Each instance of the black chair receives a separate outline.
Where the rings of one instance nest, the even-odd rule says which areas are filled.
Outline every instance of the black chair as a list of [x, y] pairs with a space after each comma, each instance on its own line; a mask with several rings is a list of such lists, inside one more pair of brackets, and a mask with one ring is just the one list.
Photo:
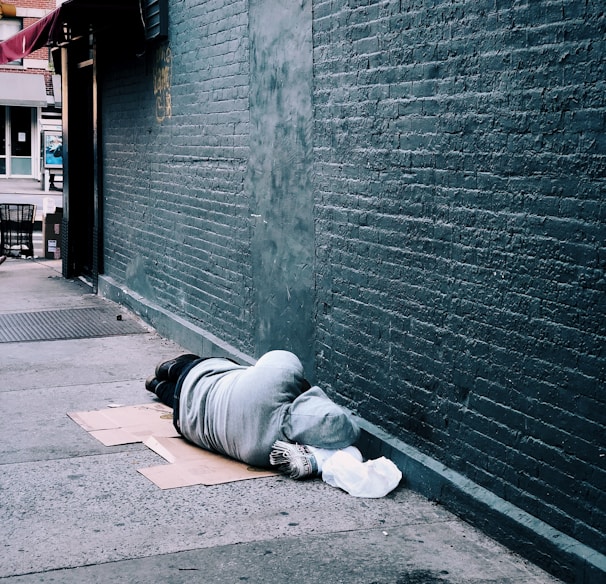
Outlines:
[[0, 206], [0, 255], [12, 256], [16, 257], [23, 256], [33, 257], [34, 253], [33, 238], [33, 229], [37, 205], [31, 204], [3, 203]]

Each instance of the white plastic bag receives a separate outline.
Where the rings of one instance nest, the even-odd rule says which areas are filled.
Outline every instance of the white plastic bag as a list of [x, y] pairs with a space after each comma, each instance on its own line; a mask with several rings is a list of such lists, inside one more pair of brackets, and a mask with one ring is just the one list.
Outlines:
[[365, 462], [361, 462], [347, 452], [339, 451], [324, 462], [322, 470], [322, 480], [328, 484], [342, 489], [353, 496], [368, 498], [381, 498], [397, 487], [402, 478], [402, 473], [393, 462], [383, 457]]
[[314, 456], [317, 463], [318, 473], [322, 474], [323, 469], [325, 462], [333, 456], [336, 452], [341, 451], [350, 454], [352, 457], [360, 462], [363, 462], [363, 457], [359, 449], [354, 446], [349, 446], [342, 449], [325, 449], [309, 446], [307, 447]]

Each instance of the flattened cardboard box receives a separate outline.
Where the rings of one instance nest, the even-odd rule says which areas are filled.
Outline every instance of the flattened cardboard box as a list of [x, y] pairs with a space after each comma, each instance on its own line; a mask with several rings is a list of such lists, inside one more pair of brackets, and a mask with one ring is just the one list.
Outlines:
[[164, 489], [201, 484], [212, 485], [235, 481], [276, 475], [276, 472], [251, 467], [245, 464], [198, 447], [182, 439], [172, 424], [173, 410], [162, 404], [152, 403], [140, 405], [109, 408], [103, 410], [79, 412], [68, 412], [68, 416], [104, 445], [111, 446], [141, 442], [165, 459], [169, 464], [139, 469], [138, 471], [159, 487]]

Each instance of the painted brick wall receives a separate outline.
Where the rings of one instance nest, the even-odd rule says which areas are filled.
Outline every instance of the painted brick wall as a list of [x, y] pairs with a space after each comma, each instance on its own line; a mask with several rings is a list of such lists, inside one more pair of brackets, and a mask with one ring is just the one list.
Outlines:
[[[309, 321], [305, 300], [313, 298], [310, 352], [316, 355], [315, 377], [335, 397], [367, 419], [578, 540], [606, 553], [604, 419], [605, 354], [605, 120], [604, 13], [597, 2], [556, 1], [438, 0], [333, 0], [296, 3], [313, 17], [311, 121], [307, 124], [305, 107], [292, 116], [290, 53], [277, 59], [271, 48], [305, 51], [306, 35], [293, 34], [287, 42], [264, 31], [268, 0], [188, 2], [170, 1], [170, 41], [138, 60], [113, 63], [102, 79], [105, 274], [249, 354], [272, 344], [274, 331], [292, 331], [291, 338], [276, 338], [274, 345], [289, 349], [307, 342]], [[315, 238], [313, 261], [307, 262], [309, 229]], [[272, 71], [264, 71], [263, 50], [272, 56]], [[252, 25], [258, 42], [250, 49]], [[305, 101], [305, 82], [296, 87]], [[296, 119], [297, 135], [287, 136]]]
[[110, 193], [105, 202], [105, 273], [130, 286], [133, 290], [252, 354], [252, 328], [250, 323], [251, 285], [248, 233], [248, 200], [244, 192], [248, 142], [248, 75], [247, 2], [227, 2], [216, 0], [189, 7], [182, 2], [171, 4], [170, 43], [151, 49], [144, 59], [111, 68], [103, 85], [104, 155], [105, 193]]
[[[277, 346], [295, 351], [308, 368], [313, 370], [313, 259], [314, 255], [313, 192], [311, 185], [311, 85], [312, 81], [311, 0], [289, 5], [277, 0], [255, 0], [238, 3], [219, 1], [171, 5], [169, 40], [141, 59], [103, 67], [102, 94], [104, 193], [105, 273], [179, 316], [185, 318], [253, 357]], [[110, 47], [103, 46], [98, 52], [105, 55]]]
[[318, 373], [357, 412], [525, 510], [591, 546], [606, 552], [604, 427], [605, 345], [605, 119], [604, 14], [597, 2], [461, 0], [449, 2], [429, 1], [318, 0], [314, 4], [314, 66]]

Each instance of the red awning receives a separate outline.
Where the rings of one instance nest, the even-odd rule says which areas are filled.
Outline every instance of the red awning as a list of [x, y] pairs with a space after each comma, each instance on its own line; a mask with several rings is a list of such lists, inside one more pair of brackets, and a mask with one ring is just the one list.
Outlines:
[[61, 9], [60, 7], [41, 19], [8, 39], [0, 43], [0, 66], [25, 57], [35, 51], [47, 45], [49, 41], [56, 36], [61, 31], [62, 23], [59, 17]]

